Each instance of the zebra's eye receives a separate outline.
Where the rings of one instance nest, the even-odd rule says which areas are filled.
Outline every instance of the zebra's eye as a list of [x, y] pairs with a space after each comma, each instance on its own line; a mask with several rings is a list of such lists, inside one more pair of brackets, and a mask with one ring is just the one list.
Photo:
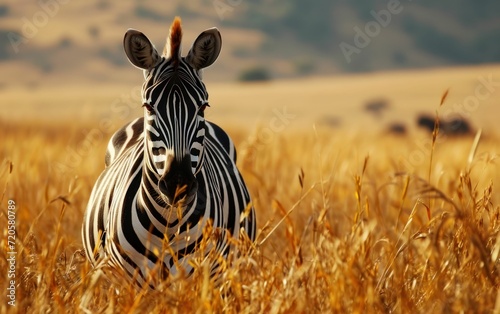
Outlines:
[[147, 109], [145, 110], [147, 110], [149, 114], [153, 114], [154, 112], [154, 111], [153, 107], [149, 104], [143, 104], [143, 107]]
[[210, 103], [206, 102], [204, 103], [201, 105], [200, 105], [199, 109], [199, 113], [202, 114], [203, 114], [206, 108], [211, 106], [208, 104]]

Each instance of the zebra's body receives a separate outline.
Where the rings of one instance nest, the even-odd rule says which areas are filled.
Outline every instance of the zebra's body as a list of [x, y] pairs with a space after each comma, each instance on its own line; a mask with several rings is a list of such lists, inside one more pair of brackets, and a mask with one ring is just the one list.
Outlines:
[[[108, 145], [105, 161], [106, 167], [94, 186], [84, 219], [82, 236], [87, 256], [94, 266], [103, 261], [109, 265], [123, 270], [140, 285], [146, 284], [154, 288], [158, 282], [169, 274], [176, 273], [181, 269], [189, 273], [192, 267], [189, 261], [197, 253], [198, 245], [203, 237], [217, 235], [215, 250], [226, 256], [230, 247], [228, 236], [238, 237], [241, 228], [253, 239], [255, 235], [255, 218], [248, 191], [236, 165], [236, 153], [233, 143], [225, 132], [215, 124], [205, 121], [203, 111], [207, 104], [208, 95], [199, 76], [199, 70], [211, 64], [215, 59], [203, 54], [206, 47], [211, 48], [209, 39], [220, 45], [220, 35], [213, 29], [201, 34], [186, 58], [181, 58], [178, 51], [180, 43], [180, 23], [176, 20], [172, 26], [167, 55], [160, 58], [145, 36], [137, 31], [129, 31], [125, 37], [125, 49], [132, 63], [144, 69], [146, 81], [143, 87], [143, 101], [146, 107], [145, 117], [136, 119], [123, 127], [113, 135]], [[213, 226], [212, 234], [208, 235], [202, 231], [210, 221]], [[143, 49], [150, 49], [145, 57]]]

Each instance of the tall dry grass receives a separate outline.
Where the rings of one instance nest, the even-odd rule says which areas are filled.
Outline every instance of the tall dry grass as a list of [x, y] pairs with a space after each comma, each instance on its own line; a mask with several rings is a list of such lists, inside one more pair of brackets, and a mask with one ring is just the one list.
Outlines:
[[[432, 145], [431, 136], [418, 134], [400, 137], [329, 130], [312, 130], [300, 133], [289, 130], [265, 138], [258, 133], [236, 129], [228, 130], [239, 147], [238, 163], [252, 194], [258, 217], [259, 236], [254, 244], [242, 243], [253, 248], [233, 259], [221, 276], [221, 284], [216, 285], [202, 264], [191, 278], [172, 278], [160, 291], [138, 291], [124, 280], [111, 280], [101, 272], [92, 270], [83, 254], [80, 235], [83, 214], [93, 183], [103, 167], [104, 150], [109, 134], [88, 138], [92, 125], [17, 125], [4, 123], [0, 127], [2, 142], [0, 153], [1, 226], [7, 226], [7, 200], [16, 201], [16, 308], [8, 305], [6, 295], [8, 281], [2, 279], [0, 285], [2, 293], [0, 311], [25, 313], [56, 312], [70, 313], [157, 312], [188, 313], [226, 312], [241, 313], [325, 313], [329, 312], [352, 313], [390, 312], [401, 313], [500, 312], [500, 207], [498, 151], [498, 136], [483, 136], [475, 146], [473, 138], [438, 138]], [[0, 259], [1, 279], [6, 277], [6, 228], [2, 228]]]

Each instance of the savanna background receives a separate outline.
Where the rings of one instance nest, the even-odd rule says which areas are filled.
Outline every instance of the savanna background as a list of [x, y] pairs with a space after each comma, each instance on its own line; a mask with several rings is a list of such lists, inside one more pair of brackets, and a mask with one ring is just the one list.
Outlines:
[[[329, 312], [452, 313], [457, 312], [500, 313], [500, 171], [498, 161], [500, 133], [498, 122], [500, 103], [500, 3], [496, 1], [327, 1], [228, 1], [218, 0], [172, 1], [162, 4], [152, 1], [3, 1], [0, 5], [0, 217], [1, 230], [0, 312], [107, 312], [169, 312], [320, 313]], [[143, 74], [128, 63], [122, 48], [123, 35], [129, 27], [143, 31], [159, 49], [164, 45], [170, 23], [177, 14], [183, 19], [183, 53], [202, 30], [217, 26], [223, 37], [223, 49], [217, 62], [203, 73], [210, 98], [206, 118], [224, 127], [238, 146], [238, 164], [251, 193], [258, 218], [259, 236], [248, 252], [234, 259], [221, 276], [224, 286], [216, 285], [202, 264], [191, 278], [172, 278], [160, 291], [137, 291], [125, 281], [116, 282], [91, 269], [82, 252], [80, 232], [83, 213], [93, 185], [103, 168], [106, 142], [119, 126], [142, 114], [139, 92]], [[15, 255], [9, 246], [9, 203], [15, 202]], [[423, 114], [430, 116], [437, 127], [434, 131], [417, 127], [417, 117]], [[15, 256], [15, 277], [9, 278], [10, 256]], [[468, 123], [467, 134], [456, 135], [455, 130]], [[15, 307], [9, 304], [11, 291], [15, 291]], [[346, 56], [345, 44], [357, 51]], [[383, 26], [375, 16], [383, 16]]]

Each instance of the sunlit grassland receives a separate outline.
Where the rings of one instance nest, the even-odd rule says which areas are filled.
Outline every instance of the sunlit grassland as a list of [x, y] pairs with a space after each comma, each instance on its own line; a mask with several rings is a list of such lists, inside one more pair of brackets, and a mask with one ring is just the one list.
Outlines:
[[[2, 195], [1, 225], [6, 225], [6, 204], [9, 199], [15, 200], [17, 236], [16, 308], [18, 312], [145, 312], [158, 311], [190, 313], [195, 312], [363, 312], [492, 312], [500, 307], [498, 289], [500, 282], [500, 213], [498, 149], [498, 135], [482, 135], [478, 145], [473, 145], [474, 138], [441, 138], [432, 150], [431, 139], [430, 135], [417, 134], [401, 137], [329, 129], [289, 130], [262, 137], [262, 128], [251, 131], [234, 127], [228, 129], [238, 147], [238, 163], [250, 190], [258, 216], [259, 235], [253, 249], [239, 257], [221, 274], [224, 290], [206, 277], [202, 267], [190, 278], [172, 278], [169, 285], [159, 291], [139, 292], [123, 281], [110, 283], [106, 277], [91, 270], [82, 253], [80, 234], [83, 213], [93, 184], [103, 167], [106, 136], [94, 139], [87, 150], [78, 150], [88, 139], [82, 129], [90, 130], [95, 126], [72, 124], [28, 126], [8, 123], [1, 126], [2, 137], [0, 175]], [[1, 269], [6, 269], [6, 229], [2, 229]], [[13, 310], [2, 293], [1, 312]], [[7, 281], [1, 280], [1, 291], [7, 291]], [[424, 159], [415, 158], [418, 151], [425, 155]]]
[[[253, 246], [243, 240], [240, 256], [232, 258], [217, 282], [206, 276], [206, 269], [201, 263], [191, 278], [169, 278], [164, 287], [156, 291], [138, 291], [125, 280], [114, 280], [90, 267], [83, 254], [80, 234], [83, 215], [93, 184], [104, 167], [104, 154], [107, 142], [113, 131], [142, 112], [135, 94], [136, 87], [112, 85], [93, 86], [41, 86], [30, 89], [6, 87], [1, 90], [0, 143], [0, 224], [2, 228], [0, 259], [0, 312], [88, 312], [181, 312], [291, 313], [310, 312], [366, 313], [375, 312], [416, 313], [465, 312], [500, 313], [500, 171], [498, 161], [500, 136], [497, 132], [498, 91], [494, 90], [471, 110], [462, 112], [464, 100], [473, 95], [482, 77], [492, 74], [496, 82], [499, 66], [466, 69], [450, 69], [269, 82], [261, 84], [207, 83], [211, 106], [207, 111], [207, 118], [223, 126], [233, 139], [238, 149], [238, 166], [249, 188], [257, 214], [259, 234]], [[453, 137], [439, 133], [434, 141], [432, 135], [415, 129], [415, 114], [424, 111], [442, 116], [451, 111], [470, 118], [476, 131], [483, 128], [480, 136]], [[10, 199], [16, 202], [16, 275], [15, 280], [16, 308], [7, 304], [8, 232], [7, 204]], [[368, 100], [388, 99], [391, 108], [377, 120], [362, 108]], [[383, 131], [390, 122], [405, 122], [409, 129], [406, 135], [396, 136]], [[339, 117], [340, 125], [334, 126], [321, 123], [323, 117]], [[439, 98], [448, 87], [450, 92], [444, 104], [439, 107]], [[279, 119], [284, 111], [290, 115], [286, 120]]]

